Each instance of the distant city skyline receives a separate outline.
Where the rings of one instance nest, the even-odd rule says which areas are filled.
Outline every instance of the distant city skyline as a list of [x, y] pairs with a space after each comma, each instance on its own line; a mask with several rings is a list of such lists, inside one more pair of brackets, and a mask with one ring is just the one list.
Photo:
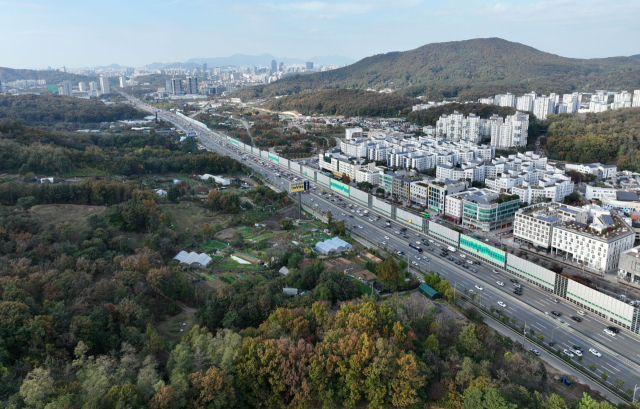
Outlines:
[[156, 62], [180, 62], [199, 57], [222, 57], [239, 53], [251, 55], [266, 53], [303, 59], [318, 55], [344, 56], [356, 60], [376, 54], [413, 49], [429, 43], [455, 41], [483, 37], [498, 37], [530, 46], [546, 52], [574, 58], [599, 58], [640, 54], [640, 27], [636, 21], [640, 13], [640, 3], [636, 0], [517, 0], [500, 2], [485, 0], [397, 0], [391, 4], [382, 0], [271, 1], [239, 0], [232, 2], [213, 0], [206, 2], [199, 0], [135, 1], [113, 0], [108, 4], [70, 0], [59, 0], [54, 4], [40, 0], [0, 1], [3, 23], [0, 27], [0, 44], [1, 66], [16, 68], [77, 67], [104, 66], [114, 63], [137, 67]]

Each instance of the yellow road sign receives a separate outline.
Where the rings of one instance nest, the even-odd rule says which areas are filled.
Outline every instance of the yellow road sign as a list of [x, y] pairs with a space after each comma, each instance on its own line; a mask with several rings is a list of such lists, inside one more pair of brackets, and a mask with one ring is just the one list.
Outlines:
[[295, 183], [291, 183], [290, 186], [290, 192], [293, 193], [294, 193], [306, 190], [305, 189], [305, 183], [303, 182], [299, 182]]

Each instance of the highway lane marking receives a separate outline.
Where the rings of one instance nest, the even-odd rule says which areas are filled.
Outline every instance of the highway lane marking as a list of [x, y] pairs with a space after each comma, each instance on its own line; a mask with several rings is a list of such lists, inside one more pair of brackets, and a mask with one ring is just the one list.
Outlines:
[[610, 368], [611, 368], [611, 370], [615, 371], [620, 372], [620, 370], [614, 367], [607, 363], [602, 363], [603, 367], [605, 365]]
[[619, 363], [613, 360], [610, 361], [613, 362], [615, 364], [628, 371], [630, 371], [630, 369]]

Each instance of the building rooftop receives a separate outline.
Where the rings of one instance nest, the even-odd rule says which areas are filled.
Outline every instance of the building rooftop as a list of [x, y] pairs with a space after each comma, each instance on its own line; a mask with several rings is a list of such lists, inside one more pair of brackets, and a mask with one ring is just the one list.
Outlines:
[[640, 199], [637, 193], [635, 192], [620, 191], [616, 191], [616, 196], [617, 200], [624, 201], [639, 201]]

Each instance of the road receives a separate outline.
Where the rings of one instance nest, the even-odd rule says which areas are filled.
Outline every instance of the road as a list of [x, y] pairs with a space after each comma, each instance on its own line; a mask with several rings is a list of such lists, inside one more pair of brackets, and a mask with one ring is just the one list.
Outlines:
[[[421, 232], [408, 231], [404, 234], [400, 232], [400, 225], [392, 221], [390, 228], [385, 227], [386, 216], [371, 213], [367, 216], [358, 216], [358, 210], [364, 210], [361, 206], [347, 198], [328, 192], [322, 192], [323, 188], [313, 185], [310, 194], [303, 195], [303, 205], [322, 214], [331, 211], [335, 219], [345, 221], [348, 229], [381, 248], [403, 251], [410, 263], [415, 262], [421, 271], [434, 271], [447, 280], [460, 292], [472, 290], [476, 292], [482, 304], [504, 310], [507, 315], [516, 317], [518, 325], [526, 324], [526, 332], [534, 330], [536, 334], [543, 334], [546, 343], [553, 339], [558, 343], [554, 348], [573, 350], [574, 344], [583, 348], [582, 364], [586, 369], [592, 364], [598, 364], [598, 369], [592, 373], [599, 378], [604, 371], [608, 376], [608, 383], [613, 384], [614, 379], [620, 377], [625, 381], [625, 389], [640, 383], [640, 338], [622, 330], [615, 338], [602, 332], [609, 323], [592, 314], [584, 315], [580, 323], [572, 321], [569, 317], [576, 316], [576, 306], [561, 298], [558, 303], [549, 299], [554, 296], [533, 285], [522, 283], [523, 291], [521, 296], [513, 293], [514, 287], [510, 280], [516, 277], [501, 269], [496, 269], [483, 261], [467, 255], [463, 259], [459, 251], [449, 253], [447, 257], [440, 257], [441, 250], [447, 246]], [[226, 138], [218, 132], [210, 133], [173, 114], [157, 113], [187, 131], [199, 132], [199, 141], [205, 147], [243, 162], [264, 176], [266, 182], [275, 187], [286, 188], [295, 175], [267, 161], [249, 154], [226, 142]], [[424, 252], [420, 254], [409, 247], [409, 243], [422, 242], [423, 238], [434, 241], [427, 246], [421, 243]], [[480, 265], [474, 264], [477, 274], [463, 268], [467, 260], [480, 261]], [[124, 94], [133, 103], [152, 112], [154, 108]], [[601, 353], [601, 357], [591, 354], [588, 348], [594, 348]], [[556, 319], [550, 311], [557, 311], [562, 315]], [[454, 261], [464, 261], [463, 266], [457, 265]], [[506, 307], [499, 306], [498, 301], [505, 303]]]

